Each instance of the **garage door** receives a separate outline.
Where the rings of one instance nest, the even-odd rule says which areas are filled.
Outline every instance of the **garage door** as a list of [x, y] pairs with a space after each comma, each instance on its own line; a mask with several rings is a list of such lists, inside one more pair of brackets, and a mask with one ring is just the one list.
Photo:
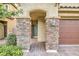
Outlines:
[[59, 31], [59, 37], [60, 35], [59, 39], [59, 43], [62, 44], [79, 44], [79, 20], [60, 20]]

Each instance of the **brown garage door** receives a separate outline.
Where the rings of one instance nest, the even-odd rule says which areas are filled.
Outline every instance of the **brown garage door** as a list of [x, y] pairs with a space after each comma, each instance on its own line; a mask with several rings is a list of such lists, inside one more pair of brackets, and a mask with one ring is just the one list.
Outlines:
[[59, 43], [62, 44], [79, 44], [79, 20], [60, 20], [59, 31], [59, 37], [60, 35], [59, 39]]

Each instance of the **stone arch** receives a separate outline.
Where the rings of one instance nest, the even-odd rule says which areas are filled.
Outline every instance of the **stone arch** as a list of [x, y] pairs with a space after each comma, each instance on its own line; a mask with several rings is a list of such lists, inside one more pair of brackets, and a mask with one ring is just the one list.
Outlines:
[[46, 11], [44, 10], [38, 9], [34, 9], [36, 10], [31, 10], [30, 12], [30, 16], [32, 20], [35, 20], [39, 18], [40, 19], [44, 19], [46, 16]]
[[46, 28], [45, 30], [45, 23], [46, 11], [41, 9], [35, 9], [30, 11], [31, 23], [32, 24], [31, 28], [32, 28], [31, 33], [35, 33], [32, 31], [33, 29], [33, 27], [34, 29], [37, 24], [37, 29], [34, 31], [38, 33], [37, 34], [36, 36], [32, 36], [33, 40], [34, 38], [38, 39], [36, 40], [40, 42], [45, 42], [45, 34], [46, 36], [45, 32]]

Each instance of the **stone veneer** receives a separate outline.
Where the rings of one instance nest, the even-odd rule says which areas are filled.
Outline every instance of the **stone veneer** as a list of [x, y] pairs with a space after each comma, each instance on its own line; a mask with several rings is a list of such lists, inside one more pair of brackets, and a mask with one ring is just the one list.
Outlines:
[[[26, 18], [17, 18], [17, 27], [16, 25], [17, 29], [17, 35], [16, 33], [17, 37], [17, 45], [21, 46], [26, 49], [29, 50], [30, 46], [31, 36], [31, 23], [30, 19]], [[58, 41], [59, 35], [58, 31], [59, 33], [59, 20], [56, 18], [47, 18], [46, 21], [46, 50], [57, 50], [58, 46]]]
[[50, 18], [46, 19], [46, 30], [47, 34], [46, 38], [47, 36], [46, 43], [46, 50], [57, 50], [58, 48], [58, 44], [59, 32], [59, 20], [55, 18]]
[[31, 33], [31, 23], [29, 18], [17, 18], [17, 26], [16, 24], [17, 30], [17, 35], [16, 33], [17, 37], [17, 45], [20, 46], [21, 46], [25, 49], [29, 50], [30, 46]]

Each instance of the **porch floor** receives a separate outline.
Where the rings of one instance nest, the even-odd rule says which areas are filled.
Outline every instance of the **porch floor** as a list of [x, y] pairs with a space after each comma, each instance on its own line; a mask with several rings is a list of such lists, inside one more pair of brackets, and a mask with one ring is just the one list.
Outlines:
[[32, 45], [31, 48], [32, 49], [28, 52], [25, 51], [27, 50], [23, 50], [24, 52], [24, 56], [79, 56], [79, 46], [64, 46], [66, 45], [62, 46], [64, 45], [59, 45], [59, 48], [56, 54], [55, 52], [51, 53], [53, 52], [48, 53], [46, 52], [44, 46], [41, 46], [44, 44], [40, 45], [42, 44], [40, 43], [36, 45]]

